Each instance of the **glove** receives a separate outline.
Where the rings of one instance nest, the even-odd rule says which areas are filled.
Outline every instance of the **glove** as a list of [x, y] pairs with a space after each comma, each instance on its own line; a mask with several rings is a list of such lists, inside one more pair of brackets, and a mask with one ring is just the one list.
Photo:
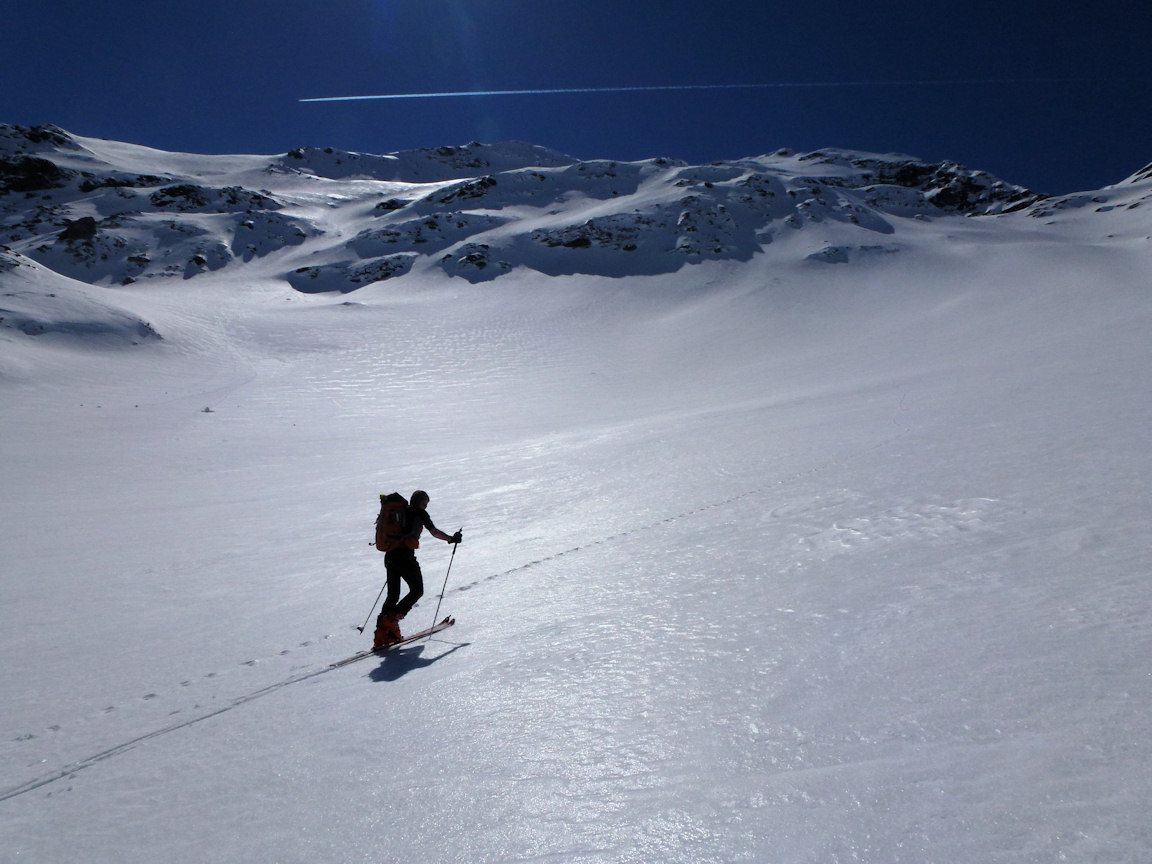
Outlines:
[[457, 531], [452, 536], [449, 542], [453, 544], [460, 544], [462, 541], [462, 531]]

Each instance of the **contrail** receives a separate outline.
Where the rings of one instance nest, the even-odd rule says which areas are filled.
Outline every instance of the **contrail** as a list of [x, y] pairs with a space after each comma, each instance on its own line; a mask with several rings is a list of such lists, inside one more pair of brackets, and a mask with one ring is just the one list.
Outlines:
[[761, 89], [835, 88], [879, 86], [998, 85], [1025, 83], [1050, 83], [1065, 82], [1072, 79], [943, 79], [939, 80], [889, 81], [809, 82], [636, 86], [533, 89], [484, 90], [360, 95], [305, 98], [298, 100], [305, 103], [349, 101], [435, 99], [472, 97], [652, 92], [663, 91], [683, 91]]

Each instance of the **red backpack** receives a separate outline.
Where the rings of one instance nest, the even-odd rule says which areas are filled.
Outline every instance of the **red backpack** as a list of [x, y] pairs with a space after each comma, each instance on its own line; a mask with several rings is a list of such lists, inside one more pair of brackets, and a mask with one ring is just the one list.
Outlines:
[[386, 552], [396, 548], [400, 548], [403, 544], [404, 524], [404, 515], [409, 502], [401, 495], [395, 492], [387, 495], [380, 494], [380, 511], [376, 521], [376, 536], [375, 545], [379, 551]]

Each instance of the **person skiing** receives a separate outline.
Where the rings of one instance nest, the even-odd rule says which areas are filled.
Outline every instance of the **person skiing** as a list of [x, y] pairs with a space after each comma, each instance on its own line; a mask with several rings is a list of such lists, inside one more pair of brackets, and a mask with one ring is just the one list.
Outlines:
[[[419, 537], [425, 527], [433, 537], [454, 544], [462, 543], [462, 531], [450, 535], [436, 528], [428, 513], [429, 495], [424, 490], [417, 490], [412, 494], [409, 504], [404, 510], [402, 519], [403, 531], [400, 544], [385, 553], [385, 559], [387, 592], [383, 606], [377, 620], [373, 648], [380, 647], [399, 641], [402, 637], [399, 623], [423, 595], [423, 582], [421, 569], [415, 555], [415, 549], [419, 548]], [[400, 599], [401, 581], [408, 586], [408, 593]]]

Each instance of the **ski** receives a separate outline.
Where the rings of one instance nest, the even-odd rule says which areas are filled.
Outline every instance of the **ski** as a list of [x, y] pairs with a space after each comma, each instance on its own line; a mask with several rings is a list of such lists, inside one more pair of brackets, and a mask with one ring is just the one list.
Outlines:
[[448, 616], [437, 624], [413, 634], [404, 637], [398, 641], [387, 645], [362, 651], [342, 660], [331, 664], [329, 668], [335, 668], [352, 663], [370, 656], [380, 656], [393, 648], [407, 644], [432, 635], [454, 625], [456, 620], [452, 617]]

